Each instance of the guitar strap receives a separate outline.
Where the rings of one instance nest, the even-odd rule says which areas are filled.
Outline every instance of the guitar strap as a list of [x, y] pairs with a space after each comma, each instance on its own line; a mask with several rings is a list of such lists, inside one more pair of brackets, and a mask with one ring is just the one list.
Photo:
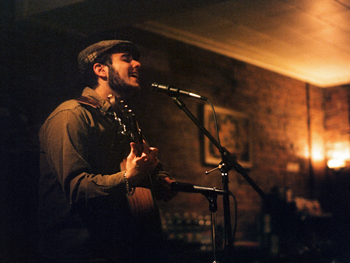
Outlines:
[[91, 106], [94, 108], [101, 108], [102, 106], [99, 102], [95, 100], [85, 96], [82, 96], [76, 99], [79, 103]]

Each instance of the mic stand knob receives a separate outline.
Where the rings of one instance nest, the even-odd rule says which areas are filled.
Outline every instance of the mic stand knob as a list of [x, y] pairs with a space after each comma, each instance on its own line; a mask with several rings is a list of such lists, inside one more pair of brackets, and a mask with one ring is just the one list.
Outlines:
[[209, 170], [210, 171], [205, 171], [206, 176], [207, 175], [217, 170], [222, 170], [220, 169], [224, 166], [220, 164], [218, 166], [213, 169]]

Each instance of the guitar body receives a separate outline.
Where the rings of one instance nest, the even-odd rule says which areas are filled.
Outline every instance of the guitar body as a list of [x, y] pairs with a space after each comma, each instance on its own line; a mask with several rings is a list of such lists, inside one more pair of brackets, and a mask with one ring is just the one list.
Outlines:
[[130, 209], [133, 215], [134, 215], [138, 218], [147, 217], [152, 217], [152, 214], [157, 212], [157, 210], [155, 207], [154, 202], [151, 191], [150, 189], [141, 187], [136, 187], [133, 192], [133, 194], [128, 196], [128, 198]]

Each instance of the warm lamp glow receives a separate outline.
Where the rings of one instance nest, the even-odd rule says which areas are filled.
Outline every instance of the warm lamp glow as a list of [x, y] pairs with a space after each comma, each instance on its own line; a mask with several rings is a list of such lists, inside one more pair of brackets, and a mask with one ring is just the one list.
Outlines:
[[334, 149], [329, 150], [327, 156], [329, 160], [333, 159], [346, 160], [350, 159], [350, 154], [348, 142], [344, 143], [335, 143], [332, 148]]
[[330, 159], [329, 161], [328, 159], [327, 166], [331, 169], [337, 169], [344, 168], [346, 165], [345, 160], [339, 159]]
[[308, 147], [306, 146], [305, 145], [304, 152], [304, 157], [306, 158], [310, 158], [310, 153], [312, 161], [324, 161], [325, 159], [325, 154], [323, 144], [320, 142], [314, 142], [312, 146], [311, 154]]
[[345, 167], [346, 167], [346, 163], [350, 158], [349, 143], [347, 142], [337, 142], [332, 145], [333, 147], [329, 150], [327, 154], [328, 160], [327, 165], [330, 169], [339, 170]]
[[320, 147], [316, 147], [318, 148], [314, 147], [316, 148], [312, 150], [312, 159], [315, 161], [321, 161], [325, 159], [325, 157], [323, 149]]

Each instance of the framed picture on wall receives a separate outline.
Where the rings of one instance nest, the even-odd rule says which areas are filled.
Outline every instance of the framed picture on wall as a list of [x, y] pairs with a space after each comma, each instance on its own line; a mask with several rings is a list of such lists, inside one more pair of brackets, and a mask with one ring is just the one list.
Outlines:
[[[217, 115], [218, 128], [221, 146], [225, 147], [236, 159], [239, 164], [244, 168], [248, 168], [252, 167], [252, 143], [251, 124], [247, 115], [243, 113], [238, 112], [228, 109], [219, 107], [215, 107], [216, 117]], [[221, 157], [219, 151], [211, 141], [205, 136], [203, 148], [204, 150], [204, 164], [217, 165], [221, 162]], [[212, 109], [209, 105], [205, 105], [203, 110], [204, 126], [215, 138], [217, 138]]]

